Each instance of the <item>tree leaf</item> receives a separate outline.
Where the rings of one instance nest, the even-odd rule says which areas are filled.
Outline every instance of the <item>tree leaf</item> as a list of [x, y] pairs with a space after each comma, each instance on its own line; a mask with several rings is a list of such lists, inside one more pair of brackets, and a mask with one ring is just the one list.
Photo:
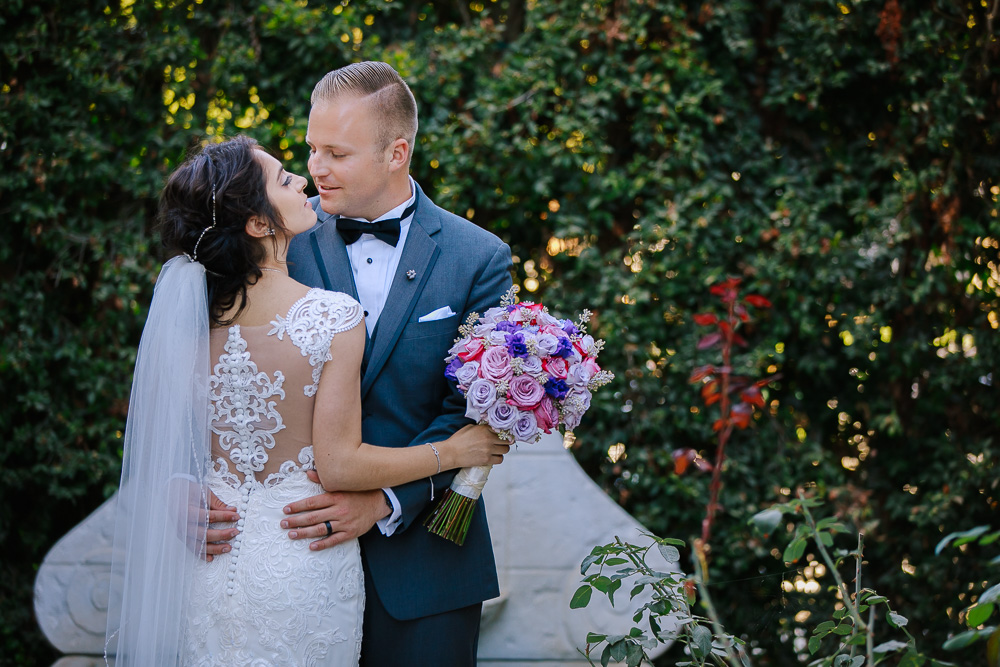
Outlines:
[[909, 644], [896, 640], [891, 640], [880, 644], [872, 649], [874, 653], [885, 653], [896, 652], [908, 648]]
[[994, 610], [994, 604], [988, 602], [984, 604], [979, 603], [970, 608], [967, 613], [966, 620], [966, 625], [971, 628], [976, 628], [986, 622], [990, 617]]
[[692, 629], [692, 636], [693, 642], [691, 646], [692, 652], [698, 657], [704, 659], [711, 653], [712, 647], [712, 632], [705, 626], [699, 625]]
[[790, 563], [795, 563], [801, 558], [805, 551], [807, 544], [806, 540], [802, 538], [798, 538], [791, 542], [786, 549], [783, 555], [783, 561]]
[[832, 621], [824, 621], [817, 626], [813, 631], [813, 634], [828, 634], [836, 625], [836, 623]]
[[627, 655], [628, 641], [627, 639], [622, 639], [611, 645], [611, 658], [618, 662], [620, 662], [625, 659]]
[[636, 643], [628, 643], [627, 650], [626, 660], [628, 667], [637, 667], [642, 661], [645, 656], [641, 646]]
[[908, 622], [907, 618], [895, 612], [889, 612], [886, 617], [889, 624], [896, 628], [900, 628], [906, 626]]
[[997, 584], [984, 591], [979, 597], [977, 601], [980, 604], [996, 602], [1000, 597], [1000, 584]]
[[679, 550], [674, 546], [666, 544], [657, 544], [658, 549], [662, 556], [669, 563], [675, 563], [680, 561], [681, 556]]
[[944, 642], [941, 649], [948, 651], [958, 650], [966, 647], [977, 641], [980, 637], [982, 631], [978, 630], [968, 630], [958, 634]]
[[583, 585], [576, 590], [570, 602], [570, 608], [573, 609], [583, 608], [587, 606], [591, 599], [593, 588], [589, 585]]
[[599, 561], [604, 557], [604, 554], [596, 554], [592, 553], [583, 560], [581, 564], [581, 575], [586, 575], [588, 569], [595, 563]]

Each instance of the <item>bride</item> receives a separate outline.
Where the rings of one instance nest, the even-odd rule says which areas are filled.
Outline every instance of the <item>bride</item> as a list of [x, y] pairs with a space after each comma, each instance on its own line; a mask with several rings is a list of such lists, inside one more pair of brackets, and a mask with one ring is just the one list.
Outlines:
[[[165, 264], [158, 278], [137, 357], [124, 444], [123, 470], [117, 510], [107, 648], [119, 665], [358, 665], [364, 598], [360, 551], [356, 539], [327, 550], [310, 550], [307, 541], [288, 540], [280, 526], [285, 504], [323, 491], [378, 489], [433, 475], [441, 470], [500, 462], [509, 448], [485, 427], [466, 427], [445, 441], [407, 448], [382, 448], [361, 442], [360, 371], [365, 342], [362, 307], [348, 295], [305, 287], [288, 277], [284, 258], [291, 238], [315, 225], [316, 217], [303, 192], [307, 179], [290, 173], [251, 139], [240, 137], [207, 147], [172, 174], [160, 198], [160, 223], [164, 243], [178, 254]], [[323, 488], [305, 475], [315, 469]], [[218, 521], [236, 518], [236, 527]]]

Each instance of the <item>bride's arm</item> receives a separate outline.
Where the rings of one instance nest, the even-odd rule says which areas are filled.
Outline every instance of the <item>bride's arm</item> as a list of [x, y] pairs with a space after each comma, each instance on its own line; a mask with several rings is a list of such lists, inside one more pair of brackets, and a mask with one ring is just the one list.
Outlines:
[[361, 324], [335, 336], [330, 347], [331, 359], [324, 365], [317, 393], [313, 419], [313, 443], [316, 468], [324, 488], [329, 491], [354, 491], [390, 487], [433, 475], [441, 470], [499, 463], [509, 447], [486, 427], [469, 426], [443, 441], [421, 446], [395, 448], [379, 447], [362, 442], [361, 416], [360, 371], [365, 339], [365, 326]]

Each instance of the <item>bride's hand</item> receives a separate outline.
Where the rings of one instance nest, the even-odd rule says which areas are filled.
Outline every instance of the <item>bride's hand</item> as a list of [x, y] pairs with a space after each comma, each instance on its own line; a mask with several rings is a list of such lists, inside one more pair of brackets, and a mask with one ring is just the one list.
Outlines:
[[502, 463], [504, 455], [508, 453], [510, 446], [485, 425], [469, 425], [454, 433], [451, 437], [436, 445], [440, 450], [442, 461], [442, 470], [454, 468], [472, 467], [486, 465], [497, 465]]

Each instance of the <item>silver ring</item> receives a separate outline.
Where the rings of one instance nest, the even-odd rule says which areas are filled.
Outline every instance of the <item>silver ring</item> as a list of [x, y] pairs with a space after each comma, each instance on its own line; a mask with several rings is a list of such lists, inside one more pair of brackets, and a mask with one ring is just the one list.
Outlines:
[[326, 534], [327, 537], [331, 536], [333, 533], [331, 522], [328, 520], [323, 522], [326, 528], [327, 533]]

